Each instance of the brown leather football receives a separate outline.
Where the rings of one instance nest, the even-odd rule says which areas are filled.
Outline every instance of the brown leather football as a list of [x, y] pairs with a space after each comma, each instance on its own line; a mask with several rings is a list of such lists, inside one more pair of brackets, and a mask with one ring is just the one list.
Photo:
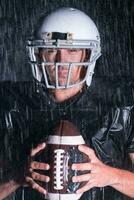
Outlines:
[[76, 190], [84, 185], [86, 183], [73, 183], [72, 181], [72, 177], [78, 175], [86, 173], [87, 172], [75, 171], [77, 170], [72, 170], [71, 167], [73, 163], [80, 163], [89, 162], [89, 158], [84, 154], [78, 150], [78, 145], [85, 144], [85, 142], [82, 136], [79, 131], [74, 124], [68, 121], [64, 121], [62, 120], [56, 127], [53, 131], [53, 133], [48, 137], [47, 146], [49, 158], [50, 169], [48, 173], [49, 173], [50, 181], [48, 184], [48, 199], [55, 200], [75, 200], [79, 199], [82, 194], [76, 194]]

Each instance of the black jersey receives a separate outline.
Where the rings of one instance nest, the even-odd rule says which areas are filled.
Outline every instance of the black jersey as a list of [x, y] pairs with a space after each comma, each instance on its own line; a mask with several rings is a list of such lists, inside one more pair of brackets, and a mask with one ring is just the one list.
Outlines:
[[[5, 167], [1, 168], [1, 180], [5, 181], [14, 178], [15, 174], [14, 170], [22, 167], [32, 147], [41, 142], [46, 140], [51, 131], [61, 120], [67, 120], [73, 123], [80, 131], [80, 132], [90, 147], [90, 148], [94, 149], [97, 156], [103, 163], [118, 168], [131, 170], [131, 163], [129, 160], [128, 154], [134, 151], [133, 113], [132, 96], [129, 92], [130, 91], [122, 86], [118, 87], [117, 85], [111, 87], [111, 83], [105, 83], [104, 85], [102, 80], [94, 80], [89, 89], [84, 89], [83, 91], [72, 98], [62, 103], [56, 103], [49, 94], [43, 84], [34, 82], [30, 83], [26, 82], [18, 83], [1, 83], [0, 92], [1, 99], [0, 114], [0, 138], [1, 162]], [[111, 187], [106, 187], [102, 188], [94, 188], [83, 194], [80, 200], [119, 200], [128, 199], [125, 196]], [[13, 195], [16, 200], [30, 200], [39, 199], [37, 200], [45, 199], [39, 193], [30, 188], [21, 187]]]

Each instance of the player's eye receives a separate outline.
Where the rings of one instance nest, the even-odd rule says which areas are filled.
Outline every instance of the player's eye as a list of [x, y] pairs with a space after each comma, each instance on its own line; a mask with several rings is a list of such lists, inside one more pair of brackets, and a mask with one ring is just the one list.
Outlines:
[[57, 53], [57, 49], [47, 49], [46, 51], [49, 53]]
[[70, 49], [67, 51], [71, 54], [74, 54], [80, 51], [80, 49]]

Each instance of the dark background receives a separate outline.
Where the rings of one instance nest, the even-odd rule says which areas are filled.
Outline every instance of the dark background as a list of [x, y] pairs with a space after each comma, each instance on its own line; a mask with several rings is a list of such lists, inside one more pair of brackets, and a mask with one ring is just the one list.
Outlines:
[[46, 14], [60, 7], [74, 7], [79, 9], [85, 12], [93, 19], [97, 26], [99, 30], [101, 36], [102, 50], [102, 56], [97, 63], [96, 70], [96, 76], [106, 76], [112, 78], [118, 77], [119, 78], [124, 77], [126, 81], [129, 77], [132, 80], [134, 77], [134, 69], [133, 71], [134, 61], [133, 49], [134, 27], [133, 21], [134, 15], [134, 5], [133, 0], [54, 0], [1, 0], [0, 3], [0, 80], [29, 80], [30, 78], [31, 71], [29, 64], [27, 64], [26, 52], [25, 50], [26, 40], [31, 36], [35, 26], [41, 16]]
[[101, 38], [102, 54], [101, 58], [99, 59], [97, 63], [95, 72], [96, 76], [119, 80], [119, 81], [123, 78], [124, 82], [130, 80], [133, 82], [134, 76], [134, 55], [133, 51], [134, 41], [134, 22], [133, 24], [134, 16], [134, 0], [0, 0], [0, 81], [9, 80], [17, 81], [24, 80], [31, 80], [31, 71], [30, 66], [27, 62], [25, 46], [26, 46], [26, 40], [31, 36], [38, 21], [42, 15], [46, 15], [50, 12], [60, 7], [74, 7], [79, 9], [83, 11], [89, 15], [93, 20], [96, 24], [99, 30]]

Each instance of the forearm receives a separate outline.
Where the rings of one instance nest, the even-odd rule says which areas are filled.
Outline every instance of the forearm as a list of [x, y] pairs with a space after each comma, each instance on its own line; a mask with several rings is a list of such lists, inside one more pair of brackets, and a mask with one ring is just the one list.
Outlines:
[[115, 183], [111, 185], [114, 188], [124, 194], [130, 197], [134, 198], [134, 173], [132, 172], [130, 172], [125, 170], [115, 169], [114, 167], [113, 172], [113, 178], [115, 179]]
[[7, 183], [1, 183], [0, 186], [0, 200], [2, 200], [8, 196], [12, 193], [18, 188], [19, 188], [20, 185], [18, 184], [14, 181], [10, 181]]

